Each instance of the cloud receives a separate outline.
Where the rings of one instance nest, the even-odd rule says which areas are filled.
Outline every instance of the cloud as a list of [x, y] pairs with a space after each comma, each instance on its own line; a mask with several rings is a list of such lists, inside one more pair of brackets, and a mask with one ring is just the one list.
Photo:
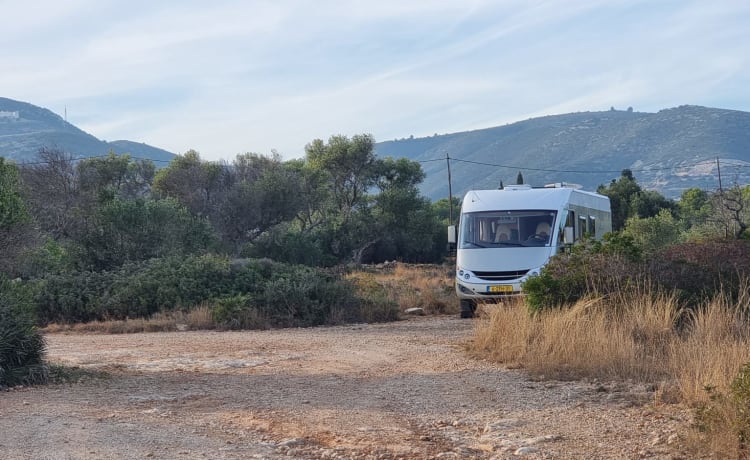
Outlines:
[[0, 85], [5, 95], [61, 112], [67, 108], [70, 120], [99, 138], [141, 141], [180, 153], [194, 147], [208, 159], [228, 158], [245, 151], [268, 153], [275, 148], [288, 157], [302, 156], [305, 143], [335, 134], [371, 133], [379, 140], [481, 128], [547, 114], [632, 106], [637, 110], [654, 110], [689, 103], [750, 110], [747, 82], [750, 66], [744, 47], [750, 37], [750, 5], [745, 2], [658, 2], [626, 0], [539, 1], [367, 0], [213, 1], [124, 2], [83, 0], [57, 2], [45, 1], [30, 3], [0, 1], [6, 26], [0, 40]]

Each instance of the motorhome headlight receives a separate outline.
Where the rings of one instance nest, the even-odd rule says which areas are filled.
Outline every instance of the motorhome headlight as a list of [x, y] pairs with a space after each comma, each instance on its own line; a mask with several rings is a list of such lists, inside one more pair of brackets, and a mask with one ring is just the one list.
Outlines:
[[535, 268], [528, 271], [530, 272], [527, 273], [527, 277], [539, 276], [541, 269], [539, 268]]
[[458, 268], [457, 271], [457, 277], [466, 281], [470, 280], [470, 279], [472, 275], [470, 271], [462, 269], [463, 268]]

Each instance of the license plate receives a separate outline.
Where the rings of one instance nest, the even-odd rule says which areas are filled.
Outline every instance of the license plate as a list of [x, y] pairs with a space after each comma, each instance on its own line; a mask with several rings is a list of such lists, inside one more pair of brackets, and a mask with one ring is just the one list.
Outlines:
[[513, 286], [509, 285], [497, 285], [493, 286], [488, 286], [487, 288], [487, 292], [493, 293], [508, 292], [512, 292], [513, 290]]

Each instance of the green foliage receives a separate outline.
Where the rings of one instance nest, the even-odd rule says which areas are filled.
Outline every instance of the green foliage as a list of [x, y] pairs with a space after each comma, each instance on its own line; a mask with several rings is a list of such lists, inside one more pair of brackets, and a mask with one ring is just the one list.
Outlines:
[[737, 298], [741, 291], [742, 280], [750, 274], [750, 244], [744, 241], [731, 240], [696, 242], [674, 244], [644, 252], [635, 240], [624, 232], [616, 232], [606, 235], [603, 243], [587, 239], [574, 246], [571, 251], [554, 256], [542, 270], [540, 275], [529, 279], [522, 286], [526, 296], [526, 301], [531, 311], [570, 304], [589, 295], [607, 295], [643, 284], [648, 284], [667, 292], [676, 292], [685, 305], [692, 306], [721, 292]]
[[682, 226], [680, 222], [673, 217], [671, 213], [666, 209], [662, 209], [657, 215], [650, 217], [630, 217], [627, 221], [625, 227], [621, 234], [625, 237], [630, 237], [637, 247], [639, 247], [643, 253], [650, 254], [659, 249], [676, 243], [681, 240], [682, 230]]
[[[461, 209], [461, 203], [459, 197], [453, 197], [450, 202], [448, 198], [443, 198], [432, 203], [433, 212], [434, 212], [441, 226], [446, 227], [449, 225], [456, 225]], [[452, 200], [452, 213], [453, 221], [450, 220], [451, 214], [451, 202]]]
[[110, 150], [108, 156], [84, 159], [78, 163], [76, 170], [81, 190], [104, 201], [116, 197], [132, 199], [148, 195], [155, 175], [155, 166], [151, 160], [131, 160], [130, 155], [117, 155]]
[[206, 216], [216, 204], [217, 193], [221, 187], [222, 169], [219, 164], [202, 161], [198, 152], [191, 150], [182, 155], [178, 155], [166, 168], [159, 170], [154, 179], [153, 186], [153, 191], [163, 197], [170, 197], [175, 199], [186, 207], [194, 214], [200, 216]]
[[678, 210], [679, 216], [685, 223], [688, 228], [704, 223], [712, 212], [712, 206], [709, 194], [703, 190], [696, 188], [691, 188], [682, 192], [678, 205]]
[[638, 262], [642, 260], [643, 252], [642, 248], [638, 245], [633, 237], [622, 232], [611, 232], [604, 235], [603, 239], [604, 243], [601, 247], [601, 252], [605, 254], [620, 256], [631, 262]]
[[47, 274], [57, 274], [69, 271], [74, 269], [74, 259], [67, 248], [60, 243], [51, 239], [47, 239], [43, 245], [29, 250], [26, 254], [20, 271], [24, 277], [33, 278], [41, 277]]
[[36, 328], [33, 310], [29, 303], [29, 288], [0, 278], [0, 387], [27, 384], [44, 383], [47, 379], [47, 368], [44, 363], [45, 347], [45, 342], [43, 337]]
[[613, 179], [607, 187], [600, 185], [597, 190], [598, 193], [609, 196], [612, 215], [612, 227], [614, 231], [622, 230], [626, 221], [630, 215], [632, 197], [641, 191], [641, 187], [636, 183], [631, 170], [626, 169], [621, 172], [621, 177], [616, 180]]
[[6, 230], [12, 226], [21, 223], [26, 222], [29, 218], [25, 203], [20, 193], [19, 173], [17, 167], [12, 163], [6, 163], [4, 158], [0, 156], [0, 231]]
[[339, 262], [338, 258], [324, 249], [324, 243], [330, 235], [324, 235], [324, 228], [318, 228], [307, 231], [302, 231], [296, 226], [282, 224], [268, 231], [243, 249], [242, 257], [261, 258], [266, 257], [279, 262], [312, 266], [329, 267]]
[[706, 386], [705, 390], [708, 394], [710, 400], [696, 408], [695, 423], [699, 430], [708, 434], [719, 433], [723, 434], [727, 430], [732, 433], [736, 440], [737, 451], [742, 458], [746, 458], [750, 449], [750, 363], [745, 363], [732, 382], [727, 394], [720, 393], [713, 386]]
[[306, 146], [306, 156], [309, 167], [317, 171], [321, 171], [329, 177], [328, 185], [331, 193], [331, 205], [339, 212], [347, 216], [365, 199], [368, 188], [375, 184], [376, 169], [375, 165], [374, 140], [372, 135], [354, 135], [351, 140], [345, 136], [331, 136], [326, 144], [318, 138]]
[[196, 218], [174, 199], [153, 200], [149, 199], [121, 200], [116, 198], [100, 207], [92, 224], [80, 238], [80, 265], [95, 270], [110, 269], [129, 261], [136, 261], [168, 256], [194, 254], [204, 252], [211, 246], [214, 240], [212, 229], [205, 219]]
[[96, 320], [147, 317], [158, 312], [185, 310], [206, 303], [212, 305], [213, 319], [226, 328], [304, 327], [347, 321], [354, 321], [394, 319], [394, 315], [367, 296], [360, 297], [355, 287], [339, 275], [323, 270], [305, 266], [284, 264], [265, 259], [248, 259], [231, 262], [225, 257], [205, 255], [183, 258], [173, 257], [126, 264], [114, 271], [78, 272], [47, 276], [41, 281], [33, 299], [39, 311], [39, 318], [42, 324], [53, 322], [84, 322]]
[[170, 257], [126, 264], [116, 270], [95, 272], [84, 271], [46, 276], [42, 281], [43, 285], [36, 298], [40, 323], [59, 322], [63, 323], [134, 317], [146, 317], [156, 312], [186, 308], [216, 297], [227, 291], [227, 286], [231, 284], [229, 262], [227, 258], [211, 255], [185, 257]]
[[607, 240], [603, 243], [587, 237], [572, 247], [571, 251], [554, 256], [538, 275], [530, 278], [521, 286], [526, 295], [526, 302], [531, 312], [538, 312], [546, 309], [570, 304], [589, 295], [606, 295], [617, 291], [625, 286], [634, 285], [642, 274], [638, 262], [641, 252], [629, 237], [615, 233], [606, 235]]

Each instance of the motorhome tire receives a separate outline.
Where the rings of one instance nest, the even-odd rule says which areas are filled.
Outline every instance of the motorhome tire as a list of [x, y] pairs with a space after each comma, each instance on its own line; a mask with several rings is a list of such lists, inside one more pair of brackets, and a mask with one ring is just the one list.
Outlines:
[[473, 318], [475, 313], [476, 307], [476, 303], [469, 299], [461, 299], [460, 302], [460, 318]]

